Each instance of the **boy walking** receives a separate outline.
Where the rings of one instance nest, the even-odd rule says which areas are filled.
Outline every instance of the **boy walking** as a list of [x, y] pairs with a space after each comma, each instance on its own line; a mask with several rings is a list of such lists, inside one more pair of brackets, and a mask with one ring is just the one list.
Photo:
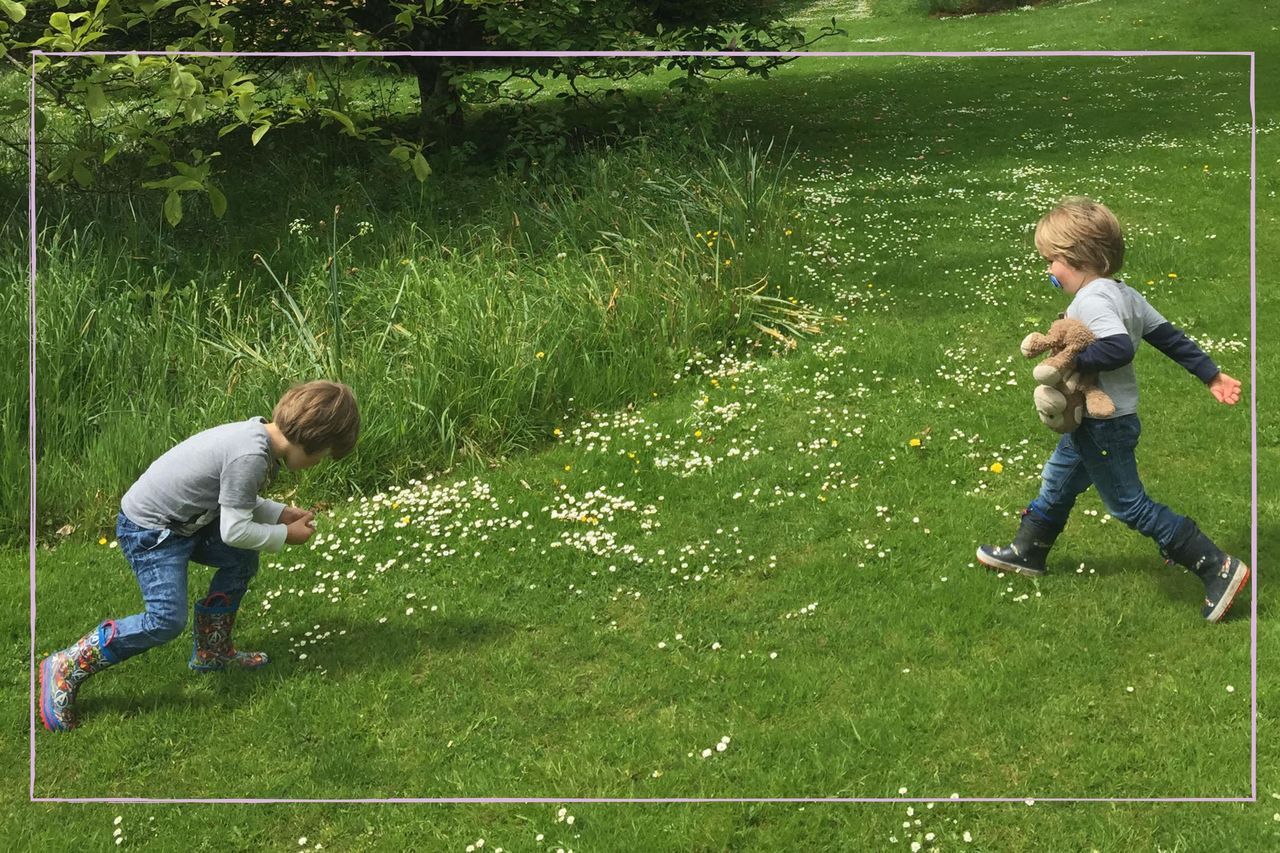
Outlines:
[[1044, 575], [1046, 555], [1063, 528], [1079, 494], [1093, 484], [1111, 515], [1155, 541], [1163, 557], [1191, 570], [1205, 584], [1204, 618], [1215, 623], [1223, 617], [1249, 577], [1249, 566], [1218, 548], [1192, 521], [1148, 497], [1139, 478], [1134, 455], [1140, 432], [1136, 375], [1132, 361], [1139, 342], [1145, 340], [1204, 382], [1217, 400], [1233, 406], [1239, 399], [1241, 383], [1221, 371], [1193, 341], [1159, 314], [1141, 294], [1112, 277], [1121, 269], [1125, 247], [1119, 223], [1109, 208], [1085, 198], [1069, 198], [1040, 219], [1035, 232], [1036, 248], [1049, 264], [1050, 282], [1073, 298], [1064, 316], [1085, 322], [1097, 339], [1076, 357], [1077, 371], [1098, 374], [1098, 385], [1115, 401], [1115, 415], [1105, 419], [1085, 418], [1075, 432], [1063, 435], [1043, 469], [1041, 492], [1023, 512], [1019, 529], [1011, 546], [979, 546], [976, 558], [987, 567], [1034, 577]]
[[207, 429], [183, 441], [156, 459], [123, 496], [116, 531], [120, 549], [135, 573], [145, 605], [144, 612], [116, 620], [106, 620], [68, 648], [48, 655], [40, 665], [40, 713], [44, 726], [54, 732], [76, 727], [75, 698], [79, 686], [92, 674], [177, 637], [187, 624], [187, 567], [192, 561], [216, 568], [206, 595], [194, 605], [194, 646], [189, 668], [206, 673], [230, 666], [257, 668], [268, 662], [266, 653], [236, 651], [231, 635], [240, 601], [258, 568], [259, 550], [277, 551], [285, 544], [304, 544], [314, 532], [314, 513], [258, 497], [258, 492], [273, 480], [281, 461], [291, 470], [308, 469], [325, 457], [342, 458], [354, 448], [361, 425], [356, 400], [348, 385], [316, 380], [289, 389], [275, 406], [270, 423], [260, 417]]

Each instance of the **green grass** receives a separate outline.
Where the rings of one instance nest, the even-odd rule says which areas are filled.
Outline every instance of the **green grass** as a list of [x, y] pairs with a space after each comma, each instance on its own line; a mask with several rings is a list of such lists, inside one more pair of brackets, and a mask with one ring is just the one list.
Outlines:
[[[1125, 277], [1204, 344], [1227, 372], [1248, 379], [1247, 68], [1238, 58], [1127, 60], [828, 60], [794, 64], [768, 86], [732, 86], [725, 105], [764, 137], [803, 127], [792, 172], [802, 240], [767, 257], [793, 269], [827, 319], [823, 334], [787, 355], [765, 346], [673, 365], [644, 405], [576, 407], [543, 424], [544, 453], [514, 455], [493, 471], [473, 457], [418, 483], [388, 477], [381, 500], [336, 501], [316, 544], [267, 559], [241, 620], [242, 644], [274, 653], [268, 671], [195, 679], [183, 666], [188, 649], [176, 642], [94, 679], [84, 691], [85, 727], [70, 737], [37, 736], [37, 796], [408, 797], [1247, 796], [1249, 792], [1249, 600], [1222, 626], [1201, 623], [1195, 581], [1162, 565], [1151, 544], [1107, 518], [1094, 494], [1085, 495], [1042, 581], [998, 577], [972, 566], [974, 545], [1009, 536], [1054, 439], [1031, 412], [1029, 369], [1015, 345], [1063, 308], [1030, 244], [1030, 224], [1060, 194], [1089, 192], [1112, 204], [1129, 231]], [[8, 819], [48, 845], [97, 836], [108, 846], [117, 814], [127, 844], [155, 849], [463, 849], [485, 839], [484, 849], [888, 849], [1255, 850], [1275, 846], [1276, 766], [1266, 711], [1275, 692], [1263, 675], [1258, 804], [612, 805], [550, 803], [411, 806], [319, 806], [17, 805]], [[1239, 554], [1249, 549], [1249, 410], [1221, 407], [1175, 365], [1146, 348], [1138, 356], [1144, 426], [1140, 457], [1147, 488]], [[137, 607], [128, 570], [116, 551], [77, 536], [40, 555], [38, 654], [65, 643], [102, 617]], [[1138, 4], [1060, 4], [1027, 13], [903, 26], [904, 39], [945, 32], [957, 47], [1026, 45], [1025, 20], [1053, 28], [1034, 37], [1060, 43], [1102, 15], [1142, 17]], [[1280, 546], [1269, 519], [1277, 436], [1262, 424], [1259, 552]], [[17, 611], [6, 622], [14, 693], [26, 686], [26, 622]], [[1273, 177], [1259, 180], [1261, 257], [1275, 257]], [[875, 7], [860, 38], [896, 30], [914, 5]], [[1263, 662], [1276, 640], [1262, 597], [1258, 633]], [[1127, 45], [1149, 31], [1132, 24], [1106, 46]], [[1187, 40], [1175, 9], [1161, 33]], [[1276, 148], [1264, 132], [1259, 162]], [[27, 723], [12, 702], [12, 731]]]

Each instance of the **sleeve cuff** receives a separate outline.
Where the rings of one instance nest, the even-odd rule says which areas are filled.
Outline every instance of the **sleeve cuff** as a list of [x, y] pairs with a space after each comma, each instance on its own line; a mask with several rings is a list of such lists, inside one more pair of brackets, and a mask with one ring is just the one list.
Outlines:
[[285, 544], [288, 530], [287, 526], [282, 524], [272, 524], [270, 528], [267, 541], [262, 550], [273, 552], [277, 552], [281, 550]]
[[1203, 383], [1208, 384], [1221, 372], [1220, 368], [1210, 359], [1207, 358], [1192, 371]]

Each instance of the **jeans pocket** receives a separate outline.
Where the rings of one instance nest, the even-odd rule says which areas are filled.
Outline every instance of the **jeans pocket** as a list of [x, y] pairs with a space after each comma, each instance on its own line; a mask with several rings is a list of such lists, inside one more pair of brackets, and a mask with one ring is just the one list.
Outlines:
[[1098, 421], [1093, 432], [1093, 438], [1098, 447], [1108, 454], [1125, 453], [1132, 453], [1137, 446], [1140, 433], [1140, 426], [1136, 415], [1125, 415], [1116, 418]]
[[168, 539], [172, 533], [171, 529], [167, 528], [155, 529], [147, 529], [143, 528], [136, 535], [135, 544], [136, 550], [148, 552], [153, 551]]

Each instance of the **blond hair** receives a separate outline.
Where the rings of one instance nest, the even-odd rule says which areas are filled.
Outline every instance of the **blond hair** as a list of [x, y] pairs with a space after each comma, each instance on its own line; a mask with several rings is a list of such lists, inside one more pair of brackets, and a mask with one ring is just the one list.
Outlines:
[[1069, 197], [1041, 218], [1035, 229], [1035, 244], [1038, 251], [1049, 260], [1060, 259], [1072, 267], [1097, 273], [1110, 277], [1121, 269], [1126, 249], [1119, 222], [1113, 213], [1104, 205], [1085, 197]]
[[356, 443], [360, 428], [360, 417], [356, 399], [351, 388], [345, 384], [324, 380], [317, 380], [293, 386], [282, 396], [272, 412], [272, 420], [290, 442], [299, 445], [310, 455], [329, 449], [332, 459], [339, 459], [351, 452]]

